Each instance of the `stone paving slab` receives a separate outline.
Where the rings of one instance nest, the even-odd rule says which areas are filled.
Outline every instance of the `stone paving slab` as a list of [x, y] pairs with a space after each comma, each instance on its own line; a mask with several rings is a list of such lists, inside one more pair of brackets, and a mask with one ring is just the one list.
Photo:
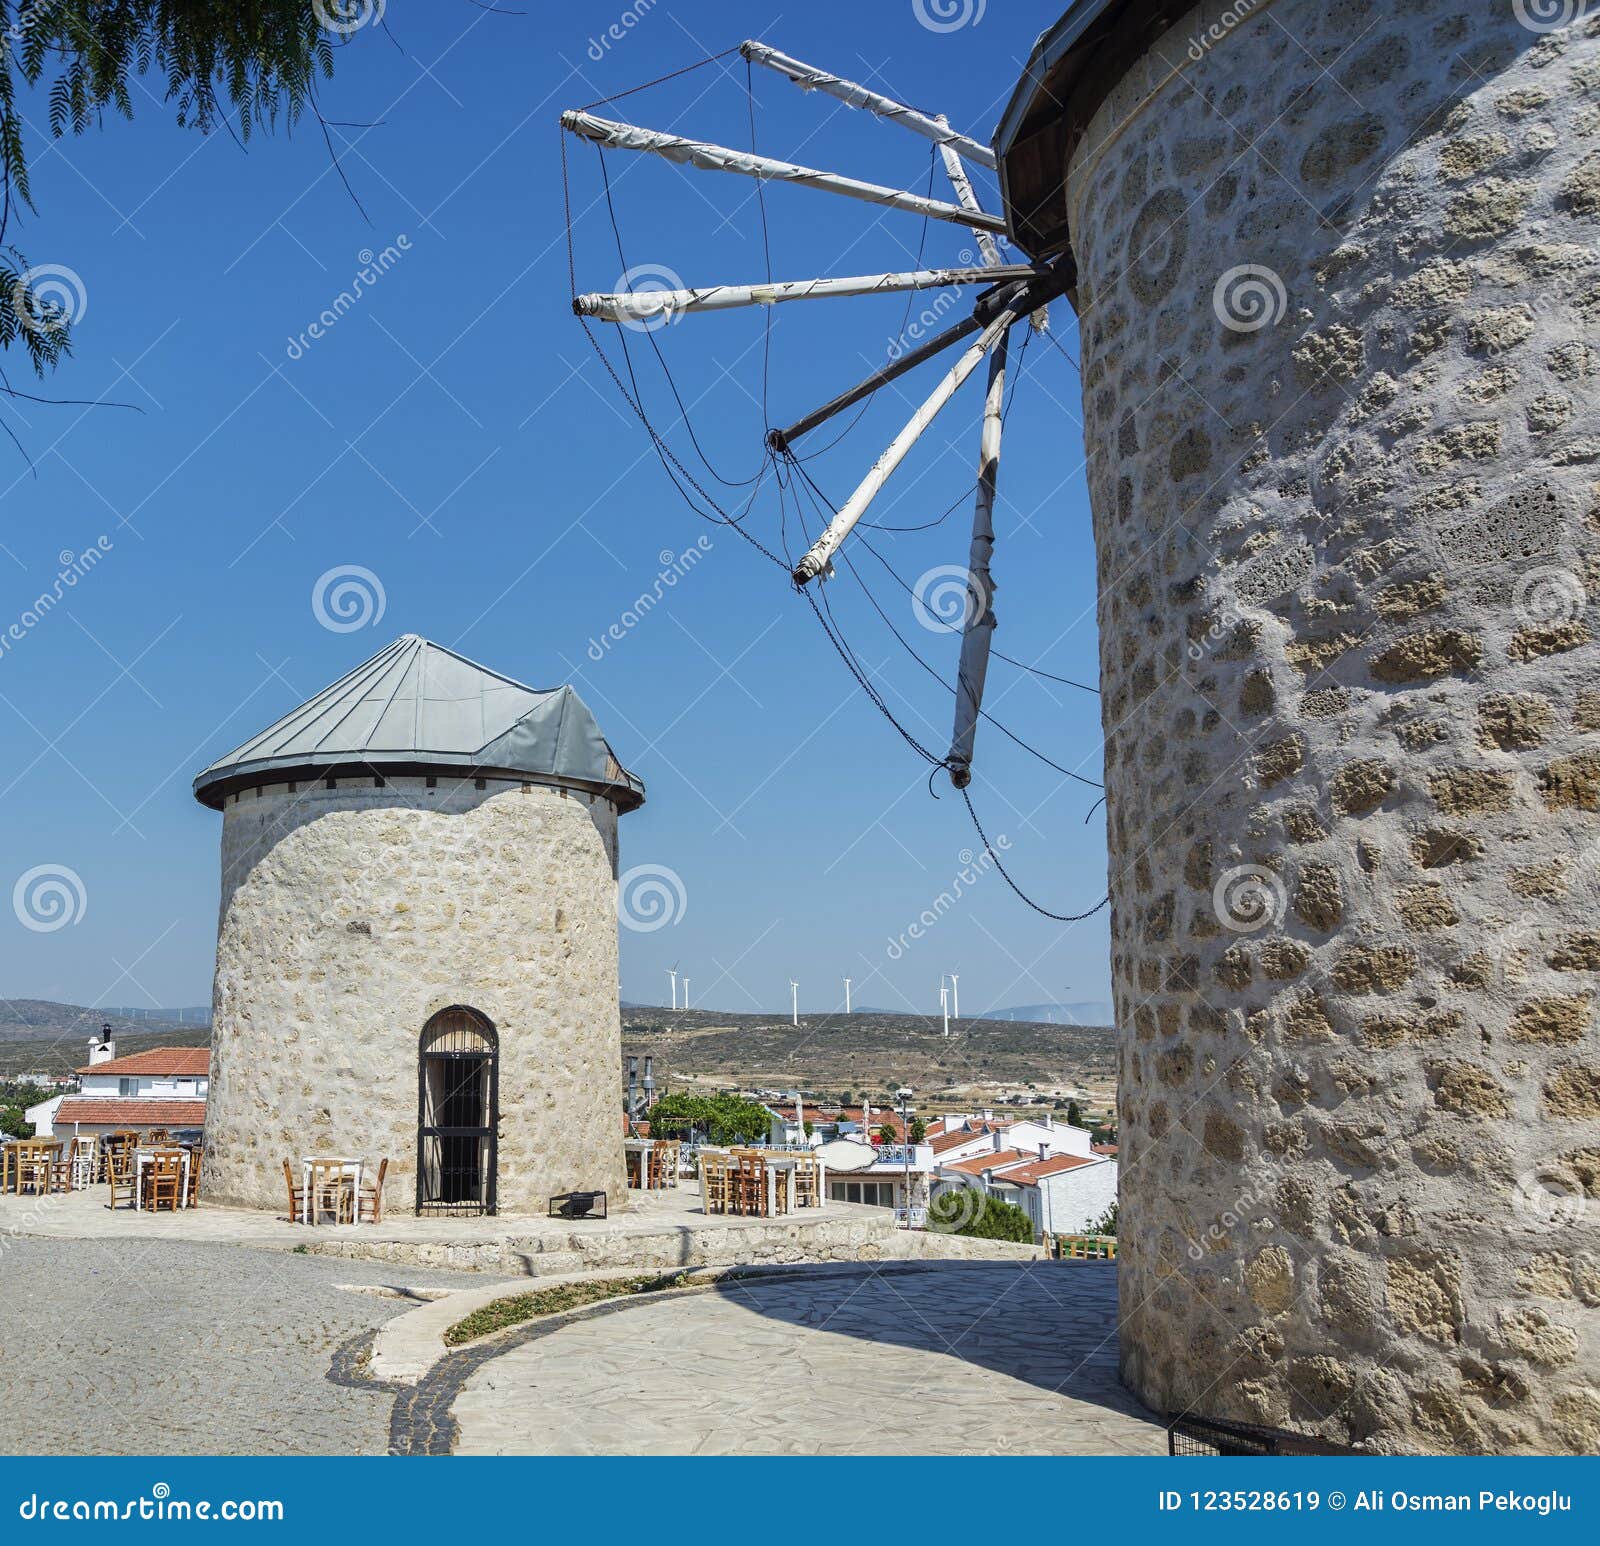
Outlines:
[[[332, 1384], [329, 1365], [339, 1347], [418, 1302], [407, 1291], [463, 1288], [481, 1281], [471, 1276], [412, 1268], [398, 1274], [380, 1266], [244, 1248], [238, 1245], [121, 1237], [96, 1241], [7, 1236], [0, 1225], [0, 1355], [11, 1418], [0, 1435], [0, 1452], [23, 1454], [383, 1454], [389, 1446], [392, 1392]], [[393, 1297], [351, 1291], [343, 1285], [393, 1289]]]
[[1161, 1454], [1166, 1448], [1164, 1428], [1116, 1380], [1116, 1269], [1107, 1263], [962, 1263], [872, 1268], [820, 1267], [627, 1306], [615, 1313], [575, 1318], [525, 1341], [513, 1336], [503, 1354], [481, 1349], [450, 1409], [459, 1454], [927, 1453]]

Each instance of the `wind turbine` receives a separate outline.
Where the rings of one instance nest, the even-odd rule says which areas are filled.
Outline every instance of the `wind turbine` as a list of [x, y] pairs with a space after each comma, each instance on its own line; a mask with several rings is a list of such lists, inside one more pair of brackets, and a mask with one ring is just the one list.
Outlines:
[[949, 1032], [949, 991], [941, 980], [940, 990], [941, 1010], [943, 1021], [943, 1035], [948, 1038]]
[[690, 979], [686, 973], [683, 978], [683, 1001], [682, 1008], [686, 1011], [689, 1007], [689, 985]]
[[678, 1007], [677, 1000], [677, 985], [678, 971], [676, 963], [672, 968], [667, 969], [671, 982], [671, 991], [672, 997], [671, 1006], [675, 1011]]
[[851, 980], [848, 976], [843, 979], [845, 994], [845, 1012], [847, 1015], [851, 1013]]
[[959, 1006], [959, 992], [958, 988], [959, 976], [955, 973], [950, 973], [951, 991], [951, 1005], [953, 1017], [959, 1022], [960, 1017]]
[[798, 983], [792, 979], [790, 983], [792, 995], [792, 1023], [798, 1027]]

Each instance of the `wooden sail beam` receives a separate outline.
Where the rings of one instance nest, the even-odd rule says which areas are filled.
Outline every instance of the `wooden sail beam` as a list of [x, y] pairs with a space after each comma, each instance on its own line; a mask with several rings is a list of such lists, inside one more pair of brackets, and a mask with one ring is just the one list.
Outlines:
[[983, 358], [1023, 313], [1009, 308], [992, 321], [944, 377], [876, 462], [820, 537], [791, 571], [797, 584], [803, 585], [828, 568], [833, 556], [895, 469]]
[[851, 277], [822, 278], [751, 285], [723, 285], [692, 289], [648, 290], [626, 293], [590, 293], [575, 298], [574, 312], [613, 322], [647, 320], [662, 316], [822, 298], [889, 293], [1027, 278], [1039, 271], [1025, 264], [996, 267], [934, 269]]
[[869, 88], [795, 59], [756, 40], [746, 40], [740, 47], [741, 54], [749, 61], [784, 75], [804, 90], [818, 90], [851, 106], [862, 109], [901, 125], [942, 146], [951, 145], [969, 159], [993, 171], [998, 164], [990, 148], [953, 130], [945, 119], [931, 117]]
[[809, 432], [987, 324], [1003, 308], [1014, 304], [1019, 312], [1030, 312], [1064, 292], [1074, 281], [1075, 271], [1070, 262], [1038, 272], [1025, 283], [1003, 283], [980, 296], [972, 314], [873, 372], [858, 383], [786, 427], [769, 429], [766, 443], [778, 453]]
[[967, 589], [957, 681], [952, 741], [947, 760], [951, 782], [957, 788], [965, 788], [971, 781], [971, 764], [996, 619], [992, 605], [994, 586], [991, 570], [994, 541], [993, 513], [1003, 425], [1008, 336], [1001, 336], [990, 356], [988, 383], [981, 431], [977, 493], [969, 553]]
[[[947, 176], [962, 207], [975, 212], [982, 209], [968, 176], [960, 155], [953, 144], [944, 141], [939, 148]], [[1001, 257], [994, 236], [986, 231], [979, 231], [977, 238], [984, 263], [993, 268], [1001, 265]]]
[[560, 115], [564, 129], [602, 145], [659, 155], [668, 160], [705, 170], [720, 171], [772, 181], [793, 183], [979, 230], [1002, 232], [1007, 228], [1001, 218], [913, 193], [706, 142], [600, 118], [585, 112], [569, 110]]

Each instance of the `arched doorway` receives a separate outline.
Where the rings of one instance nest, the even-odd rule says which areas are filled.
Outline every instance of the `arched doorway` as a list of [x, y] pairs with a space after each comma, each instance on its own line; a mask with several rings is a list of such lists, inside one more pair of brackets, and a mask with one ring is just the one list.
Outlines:
[[495, 1213], [496, 1207], [498, 1092], [498, 1041], [493, 1025], [475, 1009], [454, 1005], [432, 1016], [422, 1031], [419, 1047], [419, 1099], [416, 1209], [419, 1214]]

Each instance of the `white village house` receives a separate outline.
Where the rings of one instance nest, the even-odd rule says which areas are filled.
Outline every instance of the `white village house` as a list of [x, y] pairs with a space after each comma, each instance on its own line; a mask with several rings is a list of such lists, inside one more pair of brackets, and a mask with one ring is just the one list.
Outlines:
[[99, 1037], [90, 1042], [90, 1063], [78, 1069], [79, 1090], [55, 1097], [25, 1112], [38, 1137], [97, 1136], [120, 1130], [200, 1130], [204, 1124], [209, 1081], [209, 1053], [205, 1047], [170, 1047], [150, 1049], [118, 1058], [113, 1039]]
[[1118, 1167], [1114, 1154], [1093, 1143], [1090, 1131], [1044, 1119], [1002, 1123], [974, 1117], [951, 1117], [931, 1125], [928, 1136], [937, 1156], [932, 1196], [955, 1187], [974, 1187], [1023, 1209], [1033, 1223], [1035, 1236], [1086, 1233], [1117, 1199]]

